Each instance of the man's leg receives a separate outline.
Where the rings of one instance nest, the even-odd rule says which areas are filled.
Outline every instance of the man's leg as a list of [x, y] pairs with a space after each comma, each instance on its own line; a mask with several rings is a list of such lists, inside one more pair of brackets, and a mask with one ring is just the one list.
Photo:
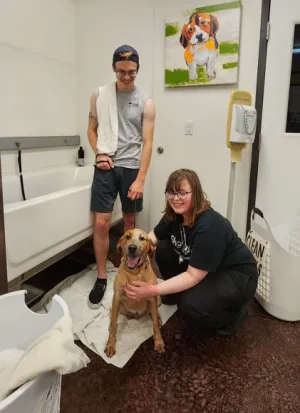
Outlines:
[[135, 180], [138, 173], [138, 169], [133, 169], [118, 167], [116, 170], [118, 178], [118, 189], [122, 206], [123, 217], [124, 221], [124, 233], [128, 230], [136, 227], [136, 217], [137, 213], [141, 212], [143, 208], [143, 199], [131, 200], [128, 197], [128, 192], [130, 187]]
[[109, 247], [109, 232], [111, 220], [111, 213], [95, 213], [94, 232], [94, 249], [95, 253], [98, 272], [98, 279], [106, 279], [107, 277], [106, 272], [106, 268], [107, 258]]
[[136, 214], [135, 212], [131, 213], [127, 213], [123, 212], [124, 226], [124, 234], [127, 230], [134, 229], [136, 225]]
[[89, 295], [88, 302], [89, 307], [93, 309], [98, 309], [104, 296], [107, 284], [106, 264], [109, 246], [109, 231], [111, 220], [112, 211], [117, 194], [116, 178], [113, 170], [105, 171], [95, 168], [94, 177], [92, 186], [91, 203], [91, 209], [94, 213], [94, 247], [98, 272], [98, 275], [94, 285]]

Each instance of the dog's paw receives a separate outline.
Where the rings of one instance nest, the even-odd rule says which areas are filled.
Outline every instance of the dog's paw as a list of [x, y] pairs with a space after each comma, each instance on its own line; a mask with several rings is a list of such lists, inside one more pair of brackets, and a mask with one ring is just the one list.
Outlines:
[[104, 351], [105, 351], [106, 356], [110, 358], [113, 357], [116, 353], [116, 345], [113, 343], [108, 342]]
[[216, 77], [216, 72], [208, 72], [207, 75], [208, 78], [211, 79], [215, 79]]
[[163, 341], [161, 337], [160, 339], [156, 339], [154, 345], [154, 349], [159, 353], [163, 353], [165, 350], [165, 346]]

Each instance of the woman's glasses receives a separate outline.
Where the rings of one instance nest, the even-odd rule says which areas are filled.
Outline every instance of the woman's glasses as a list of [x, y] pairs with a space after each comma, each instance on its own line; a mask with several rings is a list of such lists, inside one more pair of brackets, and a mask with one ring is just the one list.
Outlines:
[[180, 200], [186, 200], [189, 193], [190, 195], [191, 191], [182, 191], [176, 192], [170, 191], [166, 191], [165, 193], [166, 197], [168, 200], [172, 200], [175, 199], [176, 195]]

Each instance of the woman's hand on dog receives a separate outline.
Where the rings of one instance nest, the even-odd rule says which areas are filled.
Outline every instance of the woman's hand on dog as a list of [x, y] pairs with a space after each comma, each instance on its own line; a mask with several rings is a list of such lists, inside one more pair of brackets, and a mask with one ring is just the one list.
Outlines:
[[143, 299], [151, 297], [158, 295], [157, 286], [157, 285], [150, 284], [142, 281], [134, 281], [133, 284], [127, 284], [124, 288], [126, 294], [130, 299], [137, 300], [137, 301]]

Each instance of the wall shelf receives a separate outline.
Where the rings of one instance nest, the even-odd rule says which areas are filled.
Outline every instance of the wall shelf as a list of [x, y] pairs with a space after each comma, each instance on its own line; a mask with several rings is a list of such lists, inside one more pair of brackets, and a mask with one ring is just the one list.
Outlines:
[[0, 151], [11, 151], [19, 149], [39, 149], [46, 148], [78, 146], [80, 145], [80, 135], [72, 135], [70, 136], [47, 136], [25, 137], [0, 137]]

